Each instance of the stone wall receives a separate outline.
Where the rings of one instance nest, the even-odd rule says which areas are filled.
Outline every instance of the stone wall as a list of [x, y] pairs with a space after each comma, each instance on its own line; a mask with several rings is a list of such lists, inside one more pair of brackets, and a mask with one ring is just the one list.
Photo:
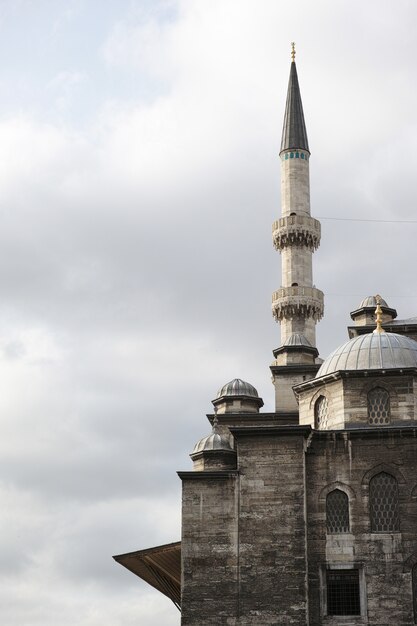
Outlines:
[[[363, 428], [335, 431], [313, 431], [307, 426], [260, 426], [232, 427], [238, 461], [238, 471], [180, 472], [183, 484], [182, 589], [182, 624], [189, 626], [217, 625], [242, 626], [262, 625], [333, 626], [363, 624], [375, 626], [409, 626], [414, 625], [411, 579], [411, 570], [417, 562], [417, 428], [409, 425], [383, 428]], [[372, 478], [381, 472], [392, 475], [397, 480], [399, 500], [399, 528], [394, 532], [372, 532], [368, 487]], [[329, 569], [356, 570], [359, 576], [361, 615], [346, 617], [327, 616], [326, 577]], [[326, 497], [335, 489], [345, 492], [349, 502], [349, 527], [346, 532], [330, 532], [326, 524]]]
[[237, 612], [237, 556], [238, 552], [237, 529], [237, 507], [238, 503], [237, 472], [208, 472], [179, 472], [183, 485], [182, 508], [182, 612], [181, 625], [186, 626], [212, 626], [235, 625]]
[[[311, 624], [325, 624], [337, 626], [342, 623], [356, 624], [365, 623], [374, 626], [410, 626], [414, 624], [411, 582], [411, 569], [417, 560], [417, 500], [413, 495], [417, 482], [417, 431], [411, 427], [395, 433], [381, 430], [373, 435], [358, 432], [324, 433], [314, 434], [306, 456], [308, 505], [309, 601]], [[338, 568], [357, 567], [361, 573], [362, 617], [340, 618], [322, 615], [325, 609], [325, 567]], [[369, 505], [369, 480], [380, 471], [388, 472], [397, 478], [399, 491], [400, 532], [390, 533], [371, 533]], [[328, 534], [326, 527], [326, 494], [336, 487], [349, 495], [350, 533]]]
[[415, 374], [389, 375], [389, 373], [383, 374], [378, 370], [374, 375], [369, 370], [364, 377], [361, 372], [351, 372], [333, 377], [325, 377], [321, 382], [319, 378], [314, 381], [314, 387], [308, 388], [307, 386], [298, 393], [300, 417], [300, 424], [314, 426], [314, 409], [315, 403], [320, 396], [326, 396], [328, 405], [328, 416], [325, 428], [332, 429], [341, 429], [353, 426], [366, 428], [369, 424], [368, 417], [368, 392], [375, 387], [381, 387], [389, 393], [390, 401], [390, 423], [406, 422], [410, 423], [416, 419], [415, 406], [416, 402], [415, 383]]
[[303, 449], [306, 430], [296, 427], [292, 429], [272, 430], [262, 436], [254, 434], [250, 436], [242, 434], [244, 429], [234, 432], [237, 443], [240, 477], [239, 536], [239, 560], [240, 614], [238, 623], [245, 626], [279, 624], [307, 624], [305, 528], [304, 456]]

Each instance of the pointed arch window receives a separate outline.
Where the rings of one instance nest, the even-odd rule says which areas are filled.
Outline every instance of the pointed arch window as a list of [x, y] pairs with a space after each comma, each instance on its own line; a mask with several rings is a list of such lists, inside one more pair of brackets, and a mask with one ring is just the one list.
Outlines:
[[326, 516], [327, 532], [328, 534], [339, 533], [346, 533], [350, 531], [349, 516], [349, 499], [347, 494], [339, 489], [335, 489], [329, 493], [326, 498]]
[[375, 387], [369, 391], [367, 396], [368, 416], [368, 422], [372, 425], [384, 425], [390, 423], [390, 396], [388, 391], [381, 387]]
[[398, 486], [396, 478], [390, 474], [385, 472], [380, 472], [373, 477], [369, 484], [369, 500], [371, 524], [371, 532], [400, 532]]
[[324, 429], [327, 427], [328, 411], [328, 401], [325, 396], [321, 395], [315, 403], [314, 408], [314, 424], [316, 429]]

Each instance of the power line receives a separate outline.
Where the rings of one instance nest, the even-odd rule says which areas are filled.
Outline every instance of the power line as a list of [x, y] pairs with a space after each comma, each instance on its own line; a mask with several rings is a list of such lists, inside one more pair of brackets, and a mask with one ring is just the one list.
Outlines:
[[[325, 297], [326, 296], [339, 297], [354, 297], [363, 298], [363, 294], [350, 294], [334, 293], [324, 292]], [[404, 298], [411, 298], [409, 299], [417, 298], [417, 295], [394, 295], [384, 294], [384, 299], [386, 298], [385, 297], [389, 299]]]
[[330, 217], [322, 216], [318, 216], [317, 219], [325, 220], [342, 221], [365, 222], [385, 223], [408, 224], [417, 224], [417, 220], [392, 220], [372, 219], [350, 218]]

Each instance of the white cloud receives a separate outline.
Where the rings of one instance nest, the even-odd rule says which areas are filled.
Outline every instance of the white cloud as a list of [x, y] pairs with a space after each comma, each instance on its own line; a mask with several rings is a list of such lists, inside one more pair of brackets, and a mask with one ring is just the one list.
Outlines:
[[[208, 3], [184, 2], [114, 4], [115, 17], [100, 39], [94, 31], [88, 51], [100, 63], [100, 79], [89, 66], [64, 60], [49, 80], [49, 95], [56, 103], [41, 117], [36, 103], [26, 102], [19, 112], [0, 118], [0, 329], [1, 424], [0, 457], [4, 510], [0, 535], [7, 558], [0, 599], [2, 620], [9, 625], [101, 624], [179, 624], [176, 609], [110, 560], [112, 554], [179, 539], [180, 484], [174, 470], [190, 468], [188, 454], [196, 440], [210, 430], [205, 415], [219, 386], [235, 376], [246, 378], [258, 388], [270, 410], [274, 396], [267, 369], [280, 334], [270, 315], [270, 294], [280, 283], [279, 259], [270, 242], [270, 224], [279, 214], [279, 140], [289, 67], [289, 42], [298, 41], [298, 69], [312, 152], [312, 204], [314, 215], [411, 218], [415, 201], [416, 88], [413, 79], [415, 6], [407, 2], [356, 4], [345, 2], [289, 3], [217, 0]], [[326, 315], [319, 327], [319, 347], [323, 355], [344, 339], [348, 314], [364, 296], [380, 291], [403, 318], [416, 312], [417, 299], [388, 297], [413, 295], [414, 231], [409, 227], [323, 221], [323, 244], [314, 257], [315, 283], [326, 292]], [[97, 105], [90, 123], [81, 129], [70, 113], [74, 103], [92, 107], [86, 92], [92, 83], [97, 90]], [[59, 22], [60, 36], [78, 25], [86, 5]], [[129, 94], [116, 88], [118, 74], [128, 76], [143, 89]], [[13, 86], [9, 78], [0, 72], [0, 85]], [[65, 116], [55, 119], [56, 107], [67, 107]], [[116, 85], [114, 92], [102, 91], [104, 81]]]

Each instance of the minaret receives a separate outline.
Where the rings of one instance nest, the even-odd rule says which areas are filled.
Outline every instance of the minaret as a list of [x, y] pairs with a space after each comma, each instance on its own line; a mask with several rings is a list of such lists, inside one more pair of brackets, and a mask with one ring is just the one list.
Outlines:
[[273, 293], [272, 302], [273, 317], [281, 324], [281, 346], [274, 351], [275, 361], [271, 368], [276, 389], [276, 412], [297, 411], [297, 405], [292, 390], [292, 386], [313, 377], [319, 366], [315, 361], [317, 356], [315, 326], [324, 314], [323, 292], [314, 287], [312, 273], [312, 254], [319, 247], [321, 233], [320, 222], [310, 216], [309, 158], [310, 154], [295, 60], [295, 47], [292, 43], [292, 58], [282, 136], [280, 155], [281, 163], [281, 205], [282, 217], [273, 223], [273, 242], [276, 249], [282, 254], [282, 287]]

